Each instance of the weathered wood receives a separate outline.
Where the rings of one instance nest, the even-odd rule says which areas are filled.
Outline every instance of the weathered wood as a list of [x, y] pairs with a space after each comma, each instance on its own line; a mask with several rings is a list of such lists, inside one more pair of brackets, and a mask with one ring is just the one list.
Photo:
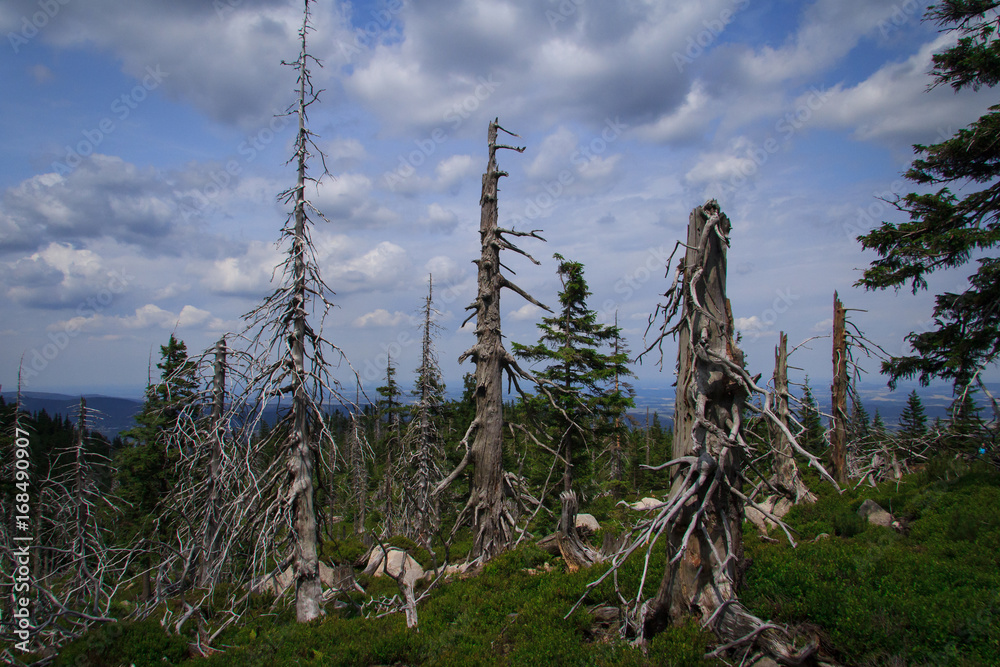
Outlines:
[[790, 414], [787, 369], [787, 335], [780, 331], [778, 344], [775, 349], [775, 367], [773, 379], [774, 391], [774, 404], [773, 409], [778, 423], [768, 423], [773, 453], [771, 486], [794, 503], [805, 502], [814, 502], [816, 498], [801, 479], [795, 459], [793, 447], [786, 434], [790, 432], [789, 423]]
[[571, 490], [560, 493], [561, 512], [558, 532], [556, 534], [556, 543], [570, 573], [582, 568], [588, 567], [602, 559], [601, 554], [592, 549], [581, 539], [575, 523], [579, 508], [579, 502], [576, 493]]
[[223, 448], [223, 415], [225, 407], [226, 361], [227, 350], [224, 337], [217, 342], [215, 349], [214, 370], [212, 389], [211, 431], [210, 442], [211, 450], [206, 483], [207, 489], [207, 502], [205, 507], [204, 526], [199, 552], [198, 583], [199, 587], [209, 587], [212, 582], [212, 565], [218, 557], [220, 538], [220, 524], [223, 502], [219, 489], [220, 483]]
[[799, 652], [784, 631], [755, 617], [740, 603], [736, 595], [744, 568], [742, 533], [744, 495], [741, 482], [748, 447], [742, 436], [742, 414], [750, 391], [758, 390], [744, 369], [744, 356], [735, 343], [732, 311], [726, 295], [726, 260], [730, 223], [714, 200], [691, 211], [685, 257], [678, 272], [680, 292], [668, 292], [667, 318], [681, 306], [681, 320], [670, 330], [665, 322], [660, 338], [675, 331], [678, 342], [678, 368], [673, 449], [674, 476], [670, 495], [648, 530], [666, 531], [668, 562], [656, 596], [644, 605], [636, 600], [637, 628], [642, 638], [693, 615], [703, 627], [712, 628], [724, 644], [719, 650], [752, 642], [780, 660], [793, 663], [815, 651], [814, 644]]
[[847, 483], [847, 458], [846, 453], [847, 431], [847, 403], [848, 383], [847, 360], [846, 311], [835, 290], [834, 297], [833, 340], [833, 381], [831, 386], [832, 402], [832, 414], [830, 423], [833, 475], [839, 486]]
[[[501, 274], [500, 249], [512, 250], [537, 262], [507, 239], [505, 235], [540, 238], [536, 232], [519, 232], [498, 228], [497, 190], [499, 178], [508, 175], [497, 167], [496, 149], [505, 148], [521, 152], [525, 149], [497, 144], [499, 125], [497, 119], [490, 123], [488, 131], [489, 159], [482, 181], [480, 234], [481, 240], [481, 257], [474, 261], [478, 267], [476, 300], [466, 309], [473, 311], [466, 321], [476, 318], [476, 344], [459, 357], [460, 363], [470, 357], [476, 364], [475, 392], [476, 414], [463, 441], [469, 449], [459, 466], [434, 489], [435, 495], [439, 494], [471, 463], [474, 467], [469, 499], [455, 524], [456, 528], [471, 514], [474, 538], [469, 557], [473, 560], [487, 560], [504, 550], [512, 542], [518, 493], [508, 485], [502, 466], [503, 405], [502, 400], [502, 375], [505, 370], [518, 390], [518, 378], [534, 381], [531, 375], [523, 371], [503, 346], [501, 331], [500, 294], [503, 288], [511, 289], [532, 303], [549, 310]], [[467, 440], [471, 435], [474, 439], [470, 447]]]

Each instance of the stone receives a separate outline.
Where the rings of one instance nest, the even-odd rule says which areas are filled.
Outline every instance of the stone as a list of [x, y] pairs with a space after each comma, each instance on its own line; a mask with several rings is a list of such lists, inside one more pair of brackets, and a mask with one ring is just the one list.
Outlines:
[[888, 528], [892, 526], [894, 520], [892, 515], [872, 500], [868, 499], [863, 502], [857, 513], [861, 517], [867, 519], [869, 523]]
[[588, 531], [592, 533], [597, 532], [600, 528], [600, 524], [593, 515], [585, 513], [580, 513], [576, 515], [575, 525], [578, 530]]
[[[377, 577], [384, 576], [387, 569], [391, 576], [396, 577], [403, 573], [403, 584], [413, 586], [416, 581], [424, 577], [424, 571], [417, 561], [404, 551], [400, 549], [390, 548], [384, 554], [381, 548], [376, 547], [371, 554], [364, 573]], [[383, 557], [387, 559], [387, 564], [383, 567]]]
[[631, 508], [635, 510], [644, 511], [653, 509], [663, 505], [663, 502], [654, 498], [646, 497], [630, 505]]

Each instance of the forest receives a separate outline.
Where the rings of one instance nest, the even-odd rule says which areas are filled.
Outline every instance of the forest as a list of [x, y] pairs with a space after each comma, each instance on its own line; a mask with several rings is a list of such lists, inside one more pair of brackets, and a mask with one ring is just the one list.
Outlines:
[[[934, 329], [909, 335], [913, 355], [891, 356], [857, 326], [836, 292], [832, 302], [831, 409], [821, 413], [813, 386], [790, 383], [788, 336], [780, 333], [772, 367], [748, 369], [726, 290], [732, 223], [715, 199], [695, 208], [664, 269], [663, 293], [640, 349], [631, 349], [617, 324], [602, 324], [590, 304], [585, 265], [554, 252], [561, 287], [557, 303], [545, 305], [514, 282], [513, 261], [538, 264], [544, 231], [499, 227], [501, 157], [525, 150], [497, 118], [486, 129], [476, 298], [466, 309], [476, 338], [459, 359], [471, 365], [459, 398], [448, 400], [439, 362], [434, 276], [430, 274], [421, 310], [420, 362], [406, 397], [400, 368], [390, 357], [379, 387], [368, 388], [323, 324], [336, 313], [312, 243], [313, 226], [329, 220], [308, 198], [308, 185], [328, 176], [307, 113], [322, 100], [312, 81], [310, 1], [305, 0], [296, 71], [294, 184], [277, 196], [290, 212], [278, 234], [285, 260], [275, 268], [273, 290], [212, 348], [194, 352], [175, 334], [164, 341], [135, 426], [110, 440], [93, 430], [96, 416], [82, 397], [74, 416], [26, 412], [19, 400], [0, 402], [0, 561], [0, 655], [11, 665], [475, 665], [971, 665], [996, 664], [1000, 649], [1000, 407], [981, 377], [1000, 355], [1000, 263], [987, 255], [999, 239], [996, 198], [998, 109], [940, 144], [921, 147], [906, 178], [918, 185], [987, 184], [983, 191], [910, 194], [895, 202], [911, 221], [884, 224], [858, 239], [879, 255], [858, 282], [867, 289], [924, 288], [935, 269], [979, 263], [967, 292], [937, 296]], [[929, 10], [927, 18], [962, 35], [956, 46], [935, 55], [935, 81], [957, 88], [1000, 82], [994, 3], [949, 0]], [[914, 390], [897, 425], [869, 413], [856, 391], [860, 358], [877, 359], [887, 380], [940, 378], [953, 382], [955, 398], [947, 418], [931, 421]], [[636, 414], [630, 367], [655, 363], [677, 380], [674, 415]], [[501, 292], [543, 309], [536, 343], [510, 341], [502, 334]], [[677, 342], [677, 359], [663, 355], [667, 340]]]

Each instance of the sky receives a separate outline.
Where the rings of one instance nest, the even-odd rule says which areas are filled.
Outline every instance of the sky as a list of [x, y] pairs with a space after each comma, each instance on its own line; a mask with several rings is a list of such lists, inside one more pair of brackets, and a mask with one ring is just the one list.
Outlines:
[[[907, 354], [906, 333], [928, 329], [935, 292], [965, 289], [967, 270], [934, 275], [928, 292], [868, 292], [853, 286], [874, 256], [854, 239], [882, 222], [905, 219], [887, 201], [914, 189], [902, 176], [914, 155], [912, 145], [938, 142], [974, 120], [996, 101], [992, 92], [930, 88], [931, 56], [955, 39], [920, 18], [924, 4], [909, 0], [707, 0], [700, 2], [637, 0], [381, 0], [350, 3], [321, 0], [314, 5], [310, 50], [324, 64], [312, 70], [321, 94], [308, 119], [330, 172], [308, 194], [330, 222], [318, 221], [313, 236], [322, 275], [334, 293], [324, 332], [348, 357], [370, 392], [381, 383], [389, 354], [404, 386], [410, 385], [420, 357], [420, 308], [433, 274], [440, 363], [450, 391], [474, 368], [456, 359], [475, 342], [471, 324], [461, 327], [475, 291], [481, 176], [487, 161], [486, 130], [495, 117], [525, 152], [500, 151], [500, 225], [538, 231], [547, 242], [522, 239], [540, 266], [512, 254], [506, 259], [516, 283], [552, 308], [560, 289], [553, 253], [584, 263], [592, 307], [606, 323], [616, 318], [633, 353], [643, 350], [648, 319], [669, 284], [664, 267], [694, 208], [715, 197], [732, 222], [728, 289], [750, 370], [769, 378], [779, 330], [787, 332], [791, 347], [818, 335], [792, 354], [793, 381], [808, 375], [817, 395], [830, 386], [832, 295], [838, 291], [853, 324], [890, 354]], [[283, 114], [295, 98], [295, 71], [280, 63], [297, 58], [301, 3], [282, 0], [6, 0], [0, 7], [0, 144], [0, 385], [13, 390], [20, 362], [26, 390], [140, 396], [171, 332], [196, 353], [243, 326], [242, 317], [273, 289], [272, 273], [284, 250], [275, 245], [289, 210], [276, 197], [295, 183], [291, 152], [295, 123]], [[507, 341], [535, 343], [543, 311], [506, 291], [500, 307]], [[662, 371], [655, 356], [634, 367], [640, 403], [663, 399], [673, 381], [676, 346], [666, 343]], [[887, 393], [877, 360], [858, 359], [874, 399]], [[334, 373], [352, 390], [355, 381], [342, 368]]]

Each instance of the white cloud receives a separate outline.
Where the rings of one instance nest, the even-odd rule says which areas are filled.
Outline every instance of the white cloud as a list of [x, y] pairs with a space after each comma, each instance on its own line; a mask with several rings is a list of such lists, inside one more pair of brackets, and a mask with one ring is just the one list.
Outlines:
[[[887, 63], [865, 80], [852, 87], [837, 86], [827, 92], [827, 100], [814, 110], [812, 122], [819, 126], [852, 129], [854, 138], [864, 141], [875, 139], [892, 140], [907, 149], [912, 143], [943, 140], [981, 115], [995, 101], [989, 92], [976, 93], [968, 90], [957, 95], [949, 86], [941, 86], [929, 91], [928, 86], [932, 80], [927, 74], [933, 66], [932, 56], [954, 42], [954, 35], [945, 34], [922, 46], [919, 51], [904, 61]], [[801, 99], [795, 103], [801, 108], [805, 104]]]
[[539, 319], [542, 309], [531, 303], [526, 303], [516, 310], [512, 311], [508, 314], [509, 318], [516, 321], [535, 321]]
[[232, 328], [233, 323], [225, 322], [212, 316], [210, 312], [187, 304], [177, 313], [166, 310], [154, 304], [147, 304], [136, 309], [132, 315], [120, 316], [111, 316], [100, 313], [84, 316], [78, 316], [51, 324], [46, 328], [50, 331], [77, 331], [101, 336], [108, 335], [120, 335], [122, 330], [137, 331], [154, 329], [173, 330], [177, 329], [221, 331]]
[[396, 311], [390, 314], [386, 309], [380, 308], [365, 314], [355, 319], [351, 325], [357, 328], [384, 327], [393, 327], [403, 324], [412, 324], [415, 322], [414, 318], [400, 311]]
[[658, 118], [655, 122], [649, 123], [636, 128], [635, 133], [639, 138], [656, 143], [681, 142], [690, 142], [701, 138], [717, 113], [713, 108], [712, 99], [701, 80], [695, 80], [681, 105]]
[[426, 214], [419, 219], [418, 224], [434, 232], [447, 233], [452, 233], [458, 225], [458, 217], [455, 212], [445, 208], [436, 202], [428, 205]]

